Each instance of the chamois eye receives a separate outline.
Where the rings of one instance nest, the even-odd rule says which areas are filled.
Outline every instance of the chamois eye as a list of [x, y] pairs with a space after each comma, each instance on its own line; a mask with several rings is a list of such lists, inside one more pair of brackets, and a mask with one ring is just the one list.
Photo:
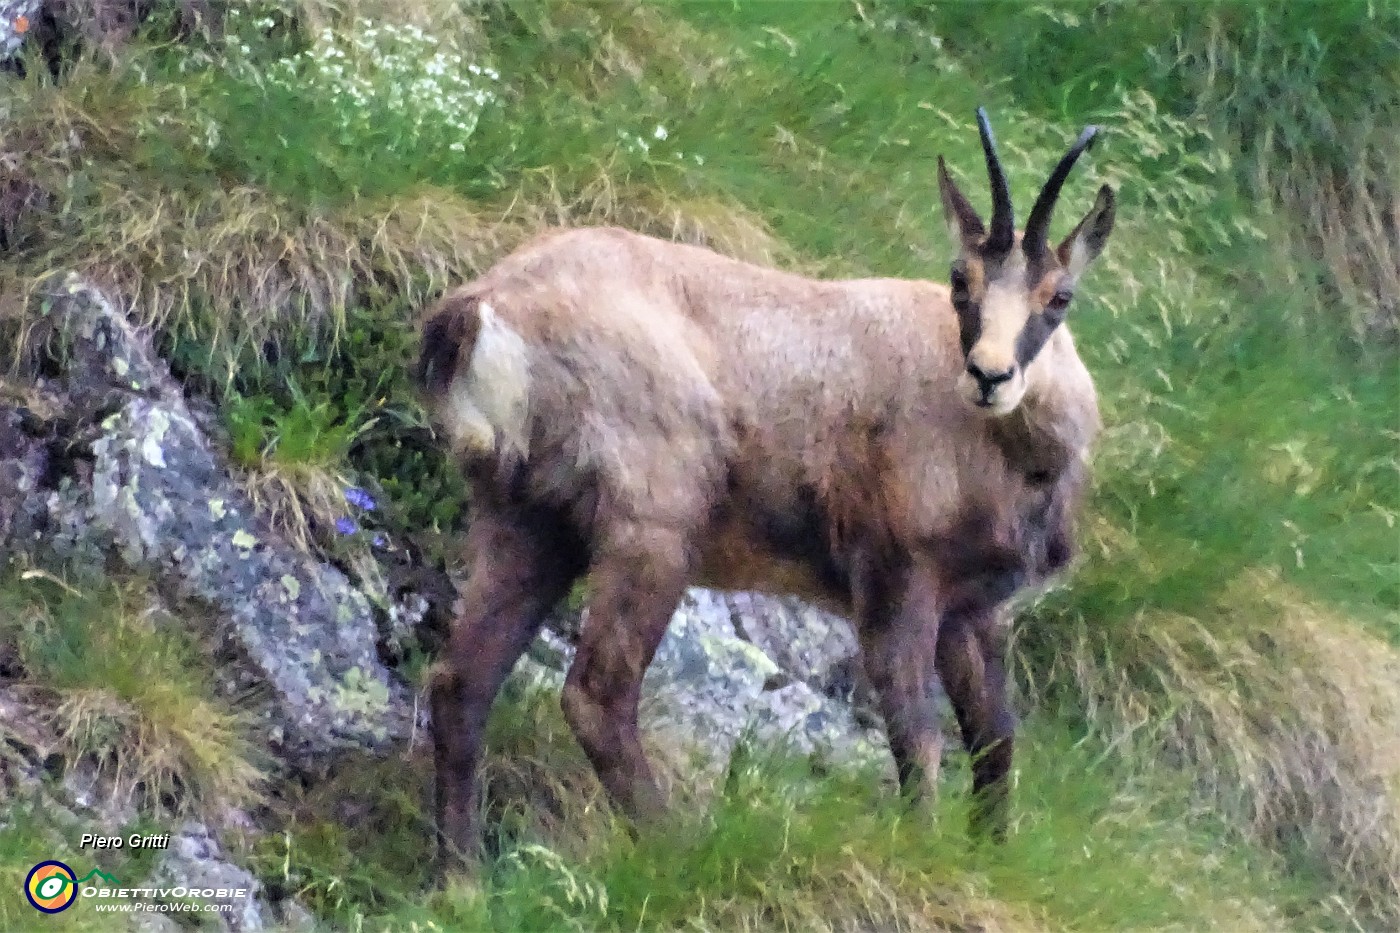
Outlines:
[[1065, 289], [1057, 292], [1048, 300], [1046, 307], [1048, 311], [1057, 316], [1062, 315], [1070, 303], [1073, 294]]

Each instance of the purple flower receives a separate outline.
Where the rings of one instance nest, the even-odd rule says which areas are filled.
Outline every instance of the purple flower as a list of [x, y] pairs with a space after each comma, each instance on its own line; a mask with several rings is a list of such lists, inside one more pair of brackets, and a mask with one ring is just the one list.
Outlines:
[[359, 530], [357, 524], [351, 519], [347, 517], [341, 517], [336, 520], [335, 525], [336, 531], [342, 535], [348, 535], [353, 534]]
[[376, 533], [372, 539], [372, 546], [376, 548], [384, 548], [387, 543], [387, 538], [381, 533]]
[[373, 497], [364, 490], [357, 487], [350, 487], [345, 492], [345, 499], [351, 505], [364, 511], [373, 511], [377, 508], [377, 504]]

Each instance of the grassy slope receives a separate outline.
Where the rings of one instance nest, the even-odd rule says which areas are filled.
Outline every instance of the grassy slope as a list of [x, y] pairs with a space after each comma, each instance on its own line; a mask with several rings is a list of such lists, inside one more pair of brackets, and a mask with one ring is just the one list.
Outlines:
[[[911, 4], [862, 5], [519, 6], [491, 11], [487, 34], [512, 95], [484, 119], [461, 155], [428, 144], [369, 159], [385, 139], [329, 146], [323, 122], [267, 119], [246, 87], [147, 65], [154, 78], [124, 84], [88, 71], [57, 96], [63, 120], [102, 144], [81, 169], [88, 194], [67, 203], [83, 235], [44, 240], [31, 265], [90, 261], [163, 301], [175, 354], [220, 392], [222, 349], [268, 333], [308, 362], [292, 372], [313, 394], [346, 401], [343, 424], [392, 387], [365, 377], [404, 353], [403, 307], [448, 277], [470, 273], [542, 221], [616, 221], [825, 274], [941, 275], [950, 252], [930, 179], [941, 151], [974, 191], [983, 189], [970, 113], [979, 102], [991, 108], [1022, 205], [1082, 121], [1102, 122], [1108, 133], [1065, 191], [1059, 229], [1067, 229], [1101, 180], [1121, 188], [1120, 227], [1072, 312], [1072, 326], [1103, 394], [1107, 424], [1085, 563], [1072, 584], [1032, 606], [1017, 628], [1021, 678], [1032, 712], [1020, 771], [1018, 835], [1004, 853], [972, 852], [956, 830], [961, 799], [954, 784], [932, 833], [864, 787], [828, 781], [799, 803], [784, 798], [794, 767], [777, 761], [737, 770], [730, 795], [672, 839], [631, 844], [605, 816], [556, 715], [523, 698], [497, 715], [496, 765], [511, 824], [488, 897], [421, 894], [422, 788], [348, 779], [323, 798], [283, 802], [294, 831], [255, 853], [270, 882], [300, 890], [329, 919], [377, 918], [390, 925], [491, 921], [499, 928], [812, 928], [891, 924], [1100, 929], [1378, 925], [1392, 920], [1400, 847], [1395, 785], [1397, 590], [1394, 405], [1400, 382], [1385, 357], [1339, 338], [1351, 313], [1293, 277], [1287, 223], [1244, 195], [1219, 128], [1186, 112], [1127, 55], [1115, 74], [1086, 67], [1070, 98], [1030, 94], [1015, 57], [1044, 49], [1003, 11], [957, 7], [891, 22]], [[297, 247], [267, 266], [313, 299], [268, 310], [221, 256], [264, 254], [289, 229]], [[125, 135], [123, 127], [163, 113], [180, 128], [179, 83], [221, 124], [224, 145], [205, 153], [176, 132]], [[272, 389], [287, 371], [240, 349], [237, 392], [296, 408]], [[369, 799], [371, 833], [336, 815], [335, 798]], [[384, 423], [348, 456], [373, 476]], [[40, 140], [42, 175], [73, 173], [71, 159]], [[170, 260], [182, 242], [205, 242], [206, 272]], [[154, 204], [182, 221], [162, 229], [135, 224]], [[1167, 41], [1136, 22], [1120, 44]], [[54, 112], [55, 93], [29, 88], [33, 108]], [[104, 107], [129, 116], [129, 123], [90, 127]], [[1064, 54], [1096, 61], [1095, 43], [1080, 38]], [[322, 349], [335, 328], [355, 354]], [[432, 495], [403, 496], [410, 512]]]

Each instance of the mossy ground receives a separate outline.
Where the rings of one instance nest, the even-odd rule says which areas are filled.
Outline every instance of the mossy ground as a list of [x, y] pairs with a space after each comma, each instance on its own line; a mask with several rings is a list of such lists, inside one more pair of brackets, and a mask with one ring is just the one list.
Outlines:
[[[40, 193], [6, 223], [14, 260], [0, 268], [0, 326], [23, 320], [26, 285], [48, 269], [74, 266], [117, 286], [154, 325], [179, 373], [223, 408], [239, 466], [313, 545], [337, 517], [335, 492], [351, 480], [379, 492], [385, 532], [433, 528], [419, 543], [438, 555], [461, 527], [465, 492], [425, 435], [404, 383], [414, 312], [430, 294], [483, 268], [532, 231], [552, 223], [617, 223], [815, 274], [944, 277], [950, 252], [931, 169], [942, 152], [971, 192], [983, 189], [972, 108], [984, 103], [994, 115], [1017, 202], [1026, 204], [1062, 148], [1087, 121], [1106, 130], [1065, 191], [1058, 229], [1067, 229], [1102, 181], [1120, 189], [1119, 227], [1070, 314], [1077, 342], [1099, 385], [1106, 420], [1082, 562], [1070, 581], [1022, 611], [1015, 634], [1019, 691], [1028, 714], [1018, 775], [1016, 831], [1005, 850], [981, 851], [963, 836], [956, 785], [928, 823], [901, 812], [871, 780], [802, 777], [800, 763], [759, 759], [737, 765], [726, 795], [665, 838], [632, 841], [611, 819], [549, 700], [515, 698], [494, 717], [495, 864], [480, 891], [427, 892], [424, 764], [397, 762], [301, 795], [274, 789], [270, 804], [288, 826], [250, 853], [267, 882], [301, 895], [334, 927], [549, 929], [1393, 928], [1400, 899], [1400, 552], [1394, 312], [1384, 301], [1397, 188], [1394, 157], [1378, 150], [1400, 107], [1393, 8], [1353, 1], [1301, 18], [1284, 2], [1174, 6], [869, 3], [490, 3], [466, 21], [454, 5], [270, 4], [233, 70], [227, 44], [138, 37], [117, 61], [79, 61], [60, 85], [8, 79], [2, 170]], [[334, 99], [251, 77], [308, 48], [322, 23], [347, 31], [359, 13], [438, 25], [502, 78], [462, 140], [415, 130], [411, 108], [347, 135]]]

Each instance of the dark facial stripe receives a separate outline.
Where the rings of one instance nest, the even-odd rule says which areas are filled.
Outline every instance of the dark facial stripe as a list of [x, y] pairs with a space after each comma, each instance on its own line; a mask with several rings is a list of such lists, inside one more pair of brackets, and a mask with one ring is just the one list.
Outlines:
[[1016, 357], [1018, 364], [1024, 371], [1036, 357], [1050, 337], [1058, 323], [1042, 313], [1033, 313], [1017, 338]]
[[980, 337], [982, 330], [982, 322], [980, 310], [965, 302], [961, 307], [955, 306], [957, 312], [961, 345], [964, 357], [970, 353], [972, 348]]

